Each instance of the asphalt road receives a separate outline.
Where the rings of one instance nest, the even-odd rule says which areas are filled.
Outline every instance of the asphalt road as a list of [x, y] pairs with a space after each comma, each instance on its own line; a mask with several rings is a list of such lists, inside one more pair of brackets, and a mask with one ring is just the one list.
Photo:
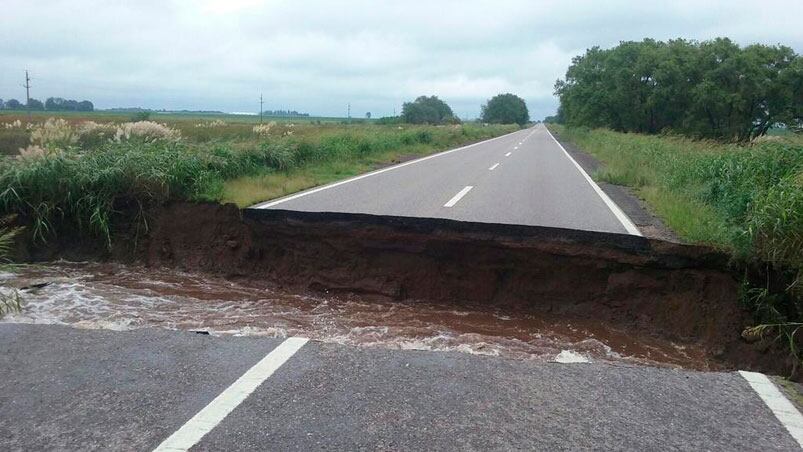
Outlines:
[[638, 234], [638, 230], [613, 202], [599, 189], [562, 148], [543, 124], [490, 140], [397, 165], [354, 178], [254, 206], [254, 208], [273, 208], [319, 212], [340, 212], [439, 218], [480, 222], [546, 226], [620, 233]]
[[[640, 450], [797, 450], [797, 443], [744, 378], [737, 373], [713, 373], [598, 363], [575, 364], [539, 363], [449, 352], [425, 352], [362, 348], [307, 342], [218, 422], [214, 422], [191, 450]], [[0, 450], [152, 450], [173, 434], [191, 424], [203, 407], [232, 400], [222, 396], [243, 380], [240, 376], [282, 344], [282, 339], [217, 337], [155, 329], [124, 332], [74, 329], [70, 327], [0, 324]]]

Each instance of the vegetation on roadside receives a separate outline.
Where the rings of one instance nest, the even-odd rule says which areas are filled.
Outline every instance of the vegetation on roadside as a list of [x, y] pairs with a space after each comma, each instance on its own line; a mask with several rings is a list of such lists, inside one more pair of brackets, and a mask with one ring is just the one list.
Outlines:
[[790, 129], [803, 128], [803, 58], [787, 46], [750, 45], [742, 48], [725, 37], [702, 42], [679, 39], [665, 42], [649, 39], [639, 42], [624, 42], [611, 49], [590, 48], [585, 54], [573, 59], [564, 79], [556, 81], [555, 92], [560, 98], [560, 108], [556, 120], [570, 126], [603, 127], [625, 132], [654, 133], [670, 131], [691, 137], [746, 142], [781, 124]]
[[[4, 269], [10, 258], [15, 237], [20, 232], [20, 228], [12, 227], [13, 216], [8, 216], [4, 218], [0, 218], [0, 270]], [[21, 298], [17, 290], [5, 287], [0, 281], [0, 318], [11, 312], [19, 312], [21, 309]]]
[[29, 140], [28, 145], [12, 155], [0, 158], [0, 214], [18, 214], [30, 224], [34, 240], [46, 241], [67, 227], [83, 235], [99, 237], [110, 245], [112, 225], [117, 212], [143, 211], [148, 207], [173, 200], [233, 201], [244, 206], [360, 172], [407, 155], [421, 155], [468, 142], [492, 137], [515, 130], [518, 126], [484, 126], [477, 124], [438, 126], [384, 126], [369, 124], [355, 125], [277, 122], [263, 124], [189, 120], [160, 123], [152, 121], [122, 122], [96, 122], [89, 120], [67, 120], [59, 118], [29, 124], [13, 122], [0, 125], [0, 130], [23, 130]]
[[771, 272], [761, 272], [766, 282], [746, 281], [745, 300], [755, 314], [758, 322], [772, 326], [754, 330], [752, 334], [775, 331], [793, 342], [803, 316], [803, 136], [790, 135], [761, 137], [745, 145], [693, 140], [672, 135], [656, 136], [620, 133], [605, 129], [572, 128], [550, 125], [560, 136], [600, 159], [606, 166], [594, 176], [601, 180], [633, 188], [680, 237], [690, 242], [710, 244], [732, 252], [737, 259], [752, 265], [769, 265]]

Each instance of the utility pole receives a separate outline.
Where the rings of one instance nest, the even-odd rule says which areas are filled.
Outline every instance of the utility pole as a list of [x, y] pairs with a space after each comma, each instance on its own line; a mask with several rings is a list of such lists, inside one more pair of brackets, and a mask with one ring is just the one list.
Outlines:
[[25, 72], [25, 84], [22, 86], [26, 88], [26, 107], [28, 114], [28, 118], [30, 122], [31, 117], [30, 106], [30, 87], [31, 89], [30, 81], [29, 72], [27, 69]]
[[350, 101], [348, 104], [347, 110], [347, 114], [348, 122], [350, 123], [351, 116], [350, 113]]
[[263, 120], [263, 97], [261, 93], [260, 95], [260, 124], [262, 124]]

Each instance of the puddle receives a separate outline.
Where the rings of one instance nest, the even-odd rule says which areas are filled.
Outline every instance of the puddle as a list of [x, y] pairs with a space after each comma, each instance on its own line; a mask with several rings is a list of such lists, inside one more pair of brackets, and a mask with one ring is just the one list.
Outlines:
[[58, 262], [45, 266], [22, 267], [15, 273], [0, 273], [0, 281], [17, 288], [47, 283], [42, 287], [23, 290], [23, 313], [7, 315], [1, 322], [71, 325], [75, 327], [120, 330], [153, 327], [187, 330], [201, 330], [220, 335], [224, 334], [254, 336], [302, 336], [326, 342], [403, 349], [447, 351], [547, 361], [614, 361], [704, 369], [709, 366], [702, 351], [651, 338], [640, 337], [588, 321], [570, 321], [523, 313], [415, 302], [406, 303], [362, 299], [356, 296], [334, 298], [319, 294], [295, 294], [246, 282], [233, 281], [218, 277], [186, 273], [170, 269], [158, 269], [112, 264]]

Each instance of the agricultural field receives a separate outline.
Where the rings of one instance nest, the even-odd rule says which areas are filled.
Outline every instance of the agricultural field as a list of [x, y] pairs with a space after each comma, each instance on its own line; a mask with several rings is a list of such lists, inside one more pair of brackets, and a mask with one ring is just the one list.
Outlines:
[[518, 126], [467, 124], [434, 126], [420, 125], [385, 125], [311, 119], [256, 122], [259, 118], [234, 116], [171, 116], [153, 115], [147, 119], [107, 113], [77, 113], [52, 117], [37, 115], [29, 122], [26, 114], [0, 115], [0, 205], [2, 214], [18, 214], [30, 219], [35, 238], [45, 240], [65, 226], [78, 228], [82, 233], [110, 240], [110, 223], [120, 206], [138, 205], [140, 209], [173, 200], [232, 202], [242, 207], [350, 176], [401, 160], [492, 137], [516, 130]]

